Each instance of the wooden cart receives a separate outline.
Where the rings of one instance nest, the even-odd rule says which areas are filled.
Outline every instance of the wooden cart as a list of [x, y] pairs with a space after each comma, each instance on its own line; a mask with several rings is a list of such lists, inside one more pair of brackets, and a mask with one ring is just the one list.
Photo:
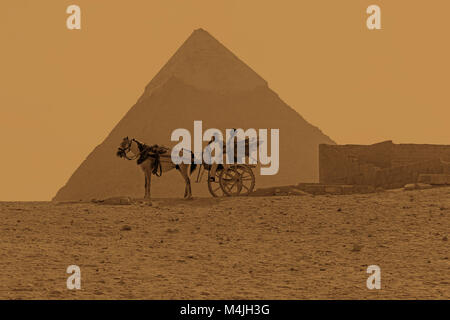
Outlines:
[[232, 164], [227, 166], [225, 169], [223, 165], [218, 165], [214, 179], [211, 179], [211, 165], [203, 164], [198, 171], [196, 182], [200, 182], [201, 181], [205, 171], [207, 171], [207, 182], [209, 191], [213, 197], [232, 196], [247, 196], [254, 190], [255, 184], [255, 177], [252, 169], [257, 165], [239, 164]]

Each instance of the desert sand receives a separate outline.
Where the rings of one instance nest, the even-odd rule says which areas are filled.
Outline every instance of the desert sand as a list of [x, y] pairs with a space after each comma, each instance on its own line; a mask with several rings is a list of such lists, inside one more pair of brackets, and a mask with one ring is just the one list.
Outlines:
[[[154, 199], [152, 207], [137, 203], [118, 206], [93, 203], [0, 202], [1, 231], [0, 236], [0, 299], [354, 299], [450, 299], [450, 270], [448, 234], [450, 223], [450, 187], [426, 190], [404, 191], [387, 191], [373, 194], [334, 196], [291, 196], [220, 198], [199, 198], [189, 201], [178, 199]], [[367, 266], [373, 264], [381, 267], [381, 290], [370, 290], [366, 288]], [[81, 268], [81, 290], [68, 290], [66, 268], [73, 263]]]

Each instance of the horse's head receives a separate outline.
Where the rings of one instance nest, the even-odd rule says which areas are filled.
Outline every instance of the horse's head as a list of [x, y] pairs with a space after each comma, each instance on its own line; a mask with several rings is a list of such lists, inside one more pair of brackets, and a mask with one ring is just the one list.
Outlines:
[[125, 137], [120, 144], [116, 153], [117, 156], [121, 158], [126, 157], [127, 154], [130, 150], [132, 142], [132, 140], [127, 137]]

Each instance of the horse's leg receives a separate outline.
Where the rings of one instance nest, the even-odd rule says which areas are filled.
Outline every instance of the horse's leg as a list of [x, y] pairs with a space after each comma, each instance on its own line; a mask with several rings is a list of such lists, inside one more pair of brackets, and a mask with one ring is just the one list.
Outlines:
[[144, 185], [144, 201], [146, 201], [148, 197], [148, 184], [147, 171], [146, 166], [141, 164], [141, 166], [140, 166], [144, 174], [144, 180], [145, 178]]
[[147, 177], [147, 200], [149, 205], [151, 205], [152, 204], [151, 199], [151, 177], [152, 173], [151, 168], [148, 172]]
[[148, 185], [147, 173], [145, 172], [144, 171], [145, 184], [145, 188], [144, 199], [147, 199], [148, 195], [147, 189]]
[[188, 173], [192, 164], [190, 165], [186, 165], [186, 170], [187, 182], [189, 193], [189, 198], [192, 198], [192, 193], [190, 180], [189, 173]]
[[185, 181], [185, 191], [184, 198], [186, 199], [190, 199], [192, 198], [192, 194], [189, 176], [188, 175], [188, 165], [184, 164], [180, 164], [179, 169], [180, 173]]
[[147, 165], [149, 166], [145, 166], [144, 170], [145, 176], [145, 196], [144, 200], [149, 204], [147, 205], [151, 205], [151, 178], [152, 170], [151, 165]]
[[187, 199], [188, 195], [188, 190], [187, 185], [188, 187], [186, 177], [186, 171], [183, 167], [182, 172], [183, 179], [185, 180], [185, 187], [184, 198]]

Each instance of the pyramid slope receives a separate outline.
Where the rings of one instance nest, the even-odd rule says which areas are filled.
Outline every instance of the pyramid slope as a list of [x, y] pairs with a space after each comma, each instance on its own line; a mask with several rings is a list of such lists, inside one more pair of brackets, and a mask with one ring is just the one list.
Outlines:
[[148, 85], [142, 97], [145, 98], [152, 94], [154, 89], [163, 84], [172, 77], [176, 77], [182, 81], [195, 87], [204, 90], [224, 93], [235, 92], [241, 92], [253, 89], [259, 86], [267, 86], [267, 82], [206, 31], [202, 29], [197, 29], [192, 34], [183, 44]]
[[[240, 66], [223, 71], [223, 76], [232, 77], [228, 70], [237, 70], [251, 80], [246, 88], [227, 86], [229, 79], [219, 78], [205, 87], [198, 77], [183, 73], [190, 68], [201, 68], [202, 77], [214, 77], [209, 73], [214, 73], [220, 66], [215, 66], [216, 58], [212, 59], [213, 63], [200, 61], [195, 65], [183, 66], [185, 52], [196, 51], [191, 38], [204, 40], [204, 30], [193, 34], [161, 70], [147, 87], [143, 95], [111, 132], [102, 144], [96, 147], [75, 172], [64, 187], [59, 190], [54, 199], [58, 201], [99, 199], [112, 196], [143, 197], [144, 176], [134, 161], [125, 161], [114, 156], [119, 143], [124, 136], [134, 137], [149, 144], [163, 144], [172, 146], [176, 143], [169, 141], [171, 133], [175, 128], [186, 128], [193, 131], [193, 120], [202, 120], [204, 129], [215, 127], [224, 130], [228, 128], [280, 128], [280, 170], [276, 176], [256, 176], [258, 187], [318, 181], [318, 145], [322, 143], [335, 144], [332, 140], [306, 121], [296, 112], [282, 101], [267, 85], [265, 81], [239, 60], [235, 63]], [[152, 197], [182, 197], [184, 189], [184, 182], [177, 172], [172, 171], [159, 178], [152, 179]], [[215, 51], [208, 56], [225, 56], [234, 61], [235, 56], [219, 44], [200, 47], [223, 52], [217, 55]], [[206, 181], [201, 184], [193, 184], [194, 196], [207, 196]]]

